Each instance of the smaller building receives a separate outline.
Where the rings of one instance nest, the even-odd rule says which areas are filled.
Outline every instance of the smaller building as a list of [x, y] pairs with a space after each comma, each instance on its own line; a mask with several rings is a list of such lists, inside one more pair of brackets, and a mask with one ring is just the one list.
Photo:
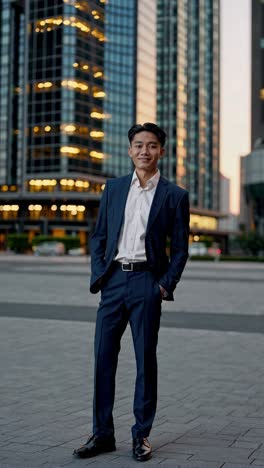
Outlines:
[[256, 141], [253, 151], [249, 154], [240, 158], [240, 225], [241, 229], [248, 231], [252, 230], [257, 232], [264, 237], [264, 138], [261, 138]]
[[223, 216], [219, 220], [219, 231], [226, 231], [230, 233], [230, 234], [238, 232], [238, 216], [232, 213], [230, 209], [230, 190], [231, 184], [229, 178], [220, 173], [220, 210]]

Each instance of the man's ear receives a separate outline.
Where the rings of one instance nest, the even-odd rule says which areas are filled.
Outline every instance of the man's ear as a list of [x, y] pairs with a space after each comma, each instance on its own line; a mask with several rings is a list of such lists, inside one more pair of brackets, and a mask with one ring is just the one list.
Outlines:
[[161, 148], [160, 153], [160, 158], [158, 159], [162, 159], [164, 157], [165, 153], [165, 148]]
[[130, 157], [131, 159], [132, 157], [132, 150], [130, 145], [128, 148], [128, 154]]

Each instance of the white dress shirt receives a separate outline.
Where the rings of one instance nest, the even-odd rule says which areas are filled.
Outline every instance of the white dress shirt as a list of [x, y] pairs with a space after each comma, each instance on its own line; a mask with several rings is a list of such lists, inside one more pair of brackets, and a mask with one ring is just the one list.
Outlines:
[[125, 263], [130, 262], [137, 262], [146, 261], [145, 239], [147, 226], [150, 210], [154, 196], [160, 177], [160, 171], [158, 170], [153, 177], [148, 180], [146, 187], [142, 188], [135, 170], [134, 172], [126, 203], [123, 223], [118, 243], [118, 252], [114, 260]]

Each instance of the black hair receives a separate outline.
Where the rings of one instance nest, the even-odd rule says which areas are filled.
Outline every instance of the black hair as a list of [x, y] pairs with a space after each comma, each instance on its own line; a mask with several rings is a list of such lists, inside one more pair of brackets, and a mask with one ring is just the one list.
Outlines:
[[147, 122], [142, 125], [138, 124], [133, 125], [129, 130], [128, 133], [128, 138], [131, 145], [135, 135], [143, 131], [147, 131], [152, 133], [156, 135], [161, 146], [163, 148], [165, 144], [166, 138], [166, 133], [158, 126], [156, 124]]

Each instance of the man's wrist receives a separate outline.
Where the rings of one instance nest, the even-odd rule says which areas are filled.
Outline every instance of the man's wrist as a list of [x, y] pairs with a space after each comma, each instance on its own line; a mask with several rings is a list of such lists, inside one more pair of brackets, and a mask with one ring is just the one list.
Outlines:
[[162, 298], [167, 298], [169, 294], [168, 293], [163, 286], [159, 285], [161, 293]]

